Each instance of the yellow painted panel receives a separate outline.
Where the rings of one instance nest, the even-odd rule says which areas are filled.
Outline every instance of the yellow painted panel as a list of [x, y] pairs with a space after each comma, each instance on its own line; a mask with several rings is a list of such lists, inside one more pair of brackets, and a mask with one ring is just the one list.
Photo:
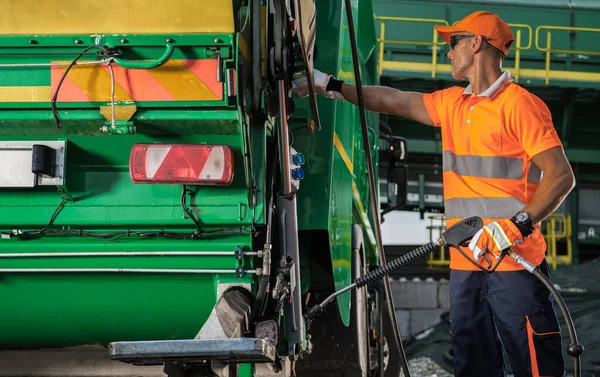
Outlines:
[[50, 86], [2, 86], [0, 89], [0, 102], [50, 102], [52, 94]]
[[218, 100], [217, 95], [210, 90], [208, 86], [179, 60], [172, 60], [155, 69], [148, 70], [148, 73], [177, 100]]
[[233, 5], [231, 0], [102, 0], [0, 0], [0, 35], [98, 34], [117, 33], [121, 34], [176, 33], [234, 33]]

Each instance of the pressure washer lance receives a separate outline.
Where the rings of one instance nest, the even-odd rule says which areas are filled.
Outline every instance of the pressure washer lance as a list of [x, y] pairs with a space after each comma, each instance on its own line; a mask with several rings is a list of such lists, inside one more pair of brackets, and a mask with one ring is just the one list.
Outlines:
[[[379, 279], [403, 266], [407, 265], [422, 257], [426, 256], [440, 246], [446, 245], [458, 249], [470, 261], [482, 270], [489, 273], [494, 272], [495, 268], [489, 270], [485, 268], [464, 253], [459, 246], [465, 247], [472, 238], [483, 226], [483, 220], [478, 217], [470, 217], [457, 223], [442, 233], [440, 239], [419, 247], [385, 265], [381, 266], [367, 274], [354, 280], [352, 284], [333, 293], [321, 303], [312, 307], [304, 316], [309, 326], [315, 317], [323, 312], [324, 307], [340, 295], [355, 288], [360, 288]], [[583, 353], [584, 347], [578, 341], [572, 318], [564, 301], [549, 279], [538, 268], [510, 249], [505, 249], [499, 257], [496, 267], [505, 255], [509, 256], [528, 271], [538, 278], [551, 293], [558, 304], [567, 325], [570, 341], [567, 351], [567, 355], [574, 357], [574, 377], [581, 377], [581, 366], [580, 357]]]
[[442, 233], [440, 239], [436, 241], [432, 241], [411, 251], [355, 280], [352, 284], [335, 292], [328, 297], [321, 303], [314, 306], [304, 315], [307, 321], [311, 321], [318, 315], [323, 312], [324, 307], [340, 295], [355, 288], [360, 288], [370, 283], [378, 280], [401, 267], [409, 264], [422, 257], [426, 256], [441, 246], [445, 245], [457, 247], [459, 245], [465, 246], [470, 239], [482, 228], [483, 223], [480, 217], [470, 217], [454, 225]]

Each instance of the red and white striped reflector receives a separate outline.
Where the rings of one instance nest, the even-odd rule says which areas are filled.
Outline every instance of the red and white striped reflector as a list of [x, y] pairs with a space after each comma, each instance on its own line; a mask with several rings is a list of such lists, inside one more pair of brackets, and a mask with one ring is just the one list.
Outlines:
[[129, 166], [131, 179], [134, 183], [159, 183], [209, 185], [229, 185], [233, 178], [233, 153], [231, 148], [227, 145], [174, 144], [136, 144], [132, 147]]

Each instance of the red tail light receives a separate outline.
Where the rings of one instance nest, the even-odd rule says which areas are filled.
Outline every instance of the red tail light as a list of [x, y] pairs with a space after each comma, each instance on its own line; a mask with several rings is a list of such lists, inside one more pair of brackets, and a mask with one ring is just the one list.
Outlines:
[[231, 148], [227, 145], [170, 144], [136, 144], [132, 147], [129, 166], [131, 179], [134, 183], [162, 183], [208, 185], [229, 185], [233, 178], [233, 153]]

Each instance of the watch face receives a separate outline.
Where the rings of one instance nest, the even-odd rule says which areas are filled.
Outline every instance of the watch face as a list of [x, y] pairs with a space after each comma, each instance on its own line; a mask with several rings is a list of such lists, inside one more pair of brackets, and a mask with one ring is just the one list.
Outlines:
[[525, 212], [520, 212], [516, 214], [516, 220], [519, 222], [523, 222], [527, 221], [528, 217], [528, 214]]

